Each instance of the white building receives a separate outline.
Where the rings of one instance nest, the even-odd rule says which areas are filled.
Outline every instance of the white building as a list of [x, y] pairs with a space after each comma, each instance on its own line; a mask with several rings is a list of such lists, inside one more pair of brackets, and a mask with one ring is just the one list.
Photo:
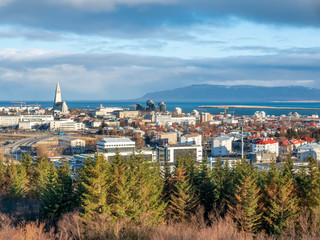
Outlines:
[[129, 151], [134, 149], [135, 147], [135, 142], [131, 140], [128, 138], [102, 138], [97, 144], [97, 150], [99, 151], [114, 152], [115, 150], [119, 150], [119, 151], [123, 150], [127, 150]]
[[175, 107], [173, 112], [179, 115], [182, 114], [182, 109], [179, 107]]
[[50, 124], [50, 130], [67, 131], [76, 131], [83, 130], [84, 128], [84, 124], [82, 123], [78, 123], [73, 121], [73, 120], [67, 119], [69, 120], [63, 120], [51, 121]]
[[226, 156], [232, 153], [232, 145], [233, 137], [228, 136], [226, 135], [222, 135], [212, 140], [211, 152], [212, 156]]
[[[154, 148], [144, 148], [140, 149], [137, 149], [130, 151], [123, 151], [119, 150], [119, 155], [122, 157], [127, 157], [129, 158], [132, 154], [134, 150], [134, 155], [142, 155], [144, 160], [147, 161], [152, 162], [156, 162], [157, 160], [157, 154]], [[111, 152], [105, 152], [103, 153], [104, 159], [108, 161], [112, 161], [112, 159], [116, 154], [117, 153], [113, 151]]]
[[193, 145], [202, 146], [202, 135], [198, 134], [187, 134], [182, 136], [181, 136], [179, 140], [179, 144], [182, 145]]
[[54, 120], [53, 116], [51, 115], [21, 115], [19, 116], [0, 116], [0, 125], [3, 126], [8, 126], [17, 125], [21, 122], [37, 122], [41, 123], [48, 122]]
[[258, 119], [262, 119], [266, 118], [266, 113], [263, 111], [257, 111], [254, 113], [254, 117]]
[[114, 112], [115, 111], [120, 111], [124, 110], [123, 108], [115, 107], [103, 107], [101, 104], [100, 108], [96, 109], [95, 114], [95, 116], [105, 116], [109, 114]]
[[253, 153], [260, 152], [271, 153], [275, 153], [277, 157], [279, 154], [279, 144], [277, 141], [270, 139], [261, 139], [252, 144], [252, 151]]
[[84, 140], [67, 137], [63, 137], [58, 140], [58, 145], [63, 149], [66, 154], [79, 154], [84, 152], [85, 150], [85, 142]]
[[304, 161], [308, 159], [310, 155], [311, 156], [317, 161], [320, 160], [320, 144], [314, 143], [309, 143], [311, 144], [306, 144], [302, 146], [298, 147], [298, 160], [300, 161]]

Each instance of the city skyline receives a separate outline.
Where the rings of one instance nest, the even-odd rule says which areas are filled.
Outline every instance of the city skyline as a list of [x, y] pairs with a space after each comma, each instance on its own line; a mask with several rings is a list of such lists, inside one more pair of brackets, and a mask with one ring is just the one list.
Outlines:
[[299, 85], [319, 88], [319, 42], [320, 34], [318, 30], [320, 24], [319, 11], [320, 7], [316, 0], [270, 1], [263, 3], [255, 1], [230, 1], [222, 3], [218, 1], [180, 1], [138, 0], [132, 1], [122, 0], [106, 1], [98, 0], [90, 1], [86, 0], [76, 1], [69, 0], [45, 1], [34, 0], [26, 2], [15, 0], [1, 0], [0, 5], [0, 72], [1, 100], [29, 99], [49, 100], [53, 97], [52, 90], [57, 82], [61, 83], [68, 100], [135, 99], [149, 92], [172, 89], [193, 84], [224, 84], [228, 85], [243, 84], [268, 86]]

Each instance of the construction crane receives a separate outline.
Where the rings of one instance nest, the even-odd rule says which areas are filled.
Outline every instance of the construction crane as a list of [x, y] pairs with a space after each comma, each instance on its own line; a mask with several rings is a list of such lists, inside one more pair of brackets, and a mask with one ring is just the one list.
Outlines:
[[10, 102], [13, 103], [19, 103], [21, 107], [20, 107], [22, 110], [22, 106], [23, 104], [26, 105], [26, 102], [20, 101], [18, 102]]

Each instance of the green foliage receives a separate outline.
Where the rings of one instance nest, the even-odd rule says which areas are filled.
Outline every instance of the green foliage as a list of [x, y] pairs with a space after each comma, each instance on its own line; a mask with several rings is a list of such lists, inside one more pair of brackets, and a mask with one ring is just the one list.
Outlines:
[[26, 169], [23, 166], [19, 165], [21, 166], [12, 165], [12, 180], [9, 188], [9, 192], [12, 197], [18, 199], [23, 199], [27, 194], [29, 189], [28, 186], [29, 181], [27, 177]]
[[83, 214], [83, 219], [86, 221], [91, 219], [97, 214], [105, 215], [110, 213], [110, 208], [107, 204], [107, 188], [108, 190], [107, 181], [107, 173], [108, 165], [104, 159], [102, 155], [98, 154], [92, 163], [89, 160], [84, 167], [81, 184], [83, 191], [81, 197], [81, 205], [84, 211]]
[[169, 203], [168, 207], [168, 211], [172, 219], [178, 222], [185, 222], [189, 220], [192, 214], [195, 210], [198, 204], [198, 200], [195, 194], [193, 187], [190, 183], [188, 176], [184, 168], [178, 167], [176, 170], [174, 175], [171, 180], [173, 183], [173, 189]]
[[295, 193], [294, 182], [291, 174], [284, 174], [287, 172], [283, 170], [281, 173], [276, 167], [273, 163], [267, 177], [268, 179], [265, 186], [264, 193], [264, 211], [265, 229], [270, 233], [281, 234], [281, 233], [291, 219], [294, 218], [297, 211], [298, 201]]
[[260, 190], [257, 185], [257, 173], [251, 164], [248, 164], [246, 160], [242, 160], [242, 162], [236, 167], [234, 175], [235, 176], [236, 188], [235, 193], [233, 199], [229, 203], [229, 212], [233, 217], [237, 223], [240, 230], [245, 232], [252, 233], [256, 232], [261, 221], [261, 215], [262, 215], [259, 211]]
[[41, 198], [42, 202], [41, 210], [43, 215], [47, 218], [51, 219], [55, 221], [58, 220], [61, 215], [72, 210], [74, 206], [74, 200], [73, 202], [74, 197], [71, 174], [69, 162], [64, 161], [57, 169], [54, 164], [50, 164], [50, 167], [48, 173], [46, 185], [42, 192]]
[[32, 180], [33, 184], [33, 192], [35, 196], [35, 197], [39, 197], [42, 195], [47, 183], [49, 175], [50, 168], [51, 168], [49, 160], [44, 158], [38, 158], [35, 163], [35, 167], [34, 165]]
[[117, 219], [120, 218], [129, 219], [134, 222], [141, 224], [151, 225], [161, 221], [165, 213], [165, 203], [161, 198], [163, 186], [163, 182], [161, 178], [161, 173], [158, 165], [143, 161], [143, 155], [133, 155], [128, 159], [122, 159], [118, 154], [113, 160], [111, 164], [109, 173], [110, 177], [110, 186], [109, 190], [110, 198], [110, 203], [113, 217]]

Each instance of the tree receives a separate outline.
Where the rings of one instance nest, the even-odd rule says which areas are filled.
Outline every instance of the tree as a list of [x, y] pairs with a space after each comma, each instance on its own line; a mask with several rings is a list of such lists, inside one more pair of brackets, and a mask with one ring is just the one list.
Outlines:
[[50, 164], [48, 175], [48, 179], [45, 187], [42, 193], [41, 200], [42, 198], [42, 213], [48, 218], [55, 221], [58, 220], [61, 215], [72, 210], [74, 206], [74, 198], [70, 168], [68, 161], [63, 161], [57, 170], [54, 164]]
[[30, 154], [23, 154], [22, 157], [21, 165], [25, 168], [28, 178], [31, 178], [32, 172], [32, 167], [31, 169], [32, 162], [32, 158]]
[[236, 185], [236, 189], [234, 197], [230, 203], [229, 201], [229, 212], [233, 217], [237, 223], [240, 230], [245, 232], [252, 233], [256, 232], [261, 220], [261, 213], [259, 213], [260, 190], [257, 186], [257, 179], [255, 170], [251, 164], [247, 164], [246, 160], [242, 160], [241, 164], [238, 165], [236, 171], [236, 176], [238, 177]]
[[52, 162], [49, 166], [48, 173], [46, 177], [46, 180], [45, 185], [41, 192], [41, 199], [42, 201], [41, 212], [44, 217], [53, 220], [57, 220], [57, 216], [59, 215], [58, 211], [59, 207], [59, 203], [61, 202], [61, 196], [59, 193], [58, 175], [57, 172], [56, 168]]
[[40, 197], [41, 196], [43, 191], [46, 186], [48, 180], [48, 176], [50, 167], [50, 163], [49, 160], [41, 157], [36, 160], [33, 172], [32, 181], [34, 185], [33, 186], [33, 192], [36, 197]]
[[171, 180], [173, 183], [173, 189], [168, 206], [168, 210], [167, 210], [169, 214], [172, 219], [178, 222], [185, 222], [190, 219], [192, 212], [193, 214], [198, 204], [198, 200], [195, 194], [193, 187], [190, 183], [188, 177], [184, 168], [178, 167], [175, 172], [175, 174]]
[[9, 189], [10, 195], [14, 198], [19, 199], [23, 199], [27, 194], [29, 189], [28, 186], [29, 180], [28, 180], [26, 171], [25, 167], [21, 166], [15, 166], [14, 164], [13, 171], [13, 178]]
[[83, 189], [83, 192], [81, 198], [81, 205], [83, 209], [83, 213], [82, 216], [85, 221], [92, 219], [96, 214], [105, 215], [110, 214], [110, 208], [107, 204], [107, 192], [108, 188], [107, 183], [107, 176], [106, 172], [108, 168], [108, 165], [104, 159], [102, 155], [97, 155], [92, 163], [88, 162], [87, 161], [88, 165], [84, 166], [84, 170], [82, 173], [83, 175], [81, 184]]
[[289, 220], [291, 220], [295, 215], [297, 211], [297, 199], [293, 182], [292, 176], [288, 174], [283, 174], [276, 168], [275, 163], [272, 165], [268, 175], [268, 181], [264, 191], [265, 195], [264, 202], [264, 218], [266, 226], [267, 231], [270, 233], [280, 234], [286, 226]]

